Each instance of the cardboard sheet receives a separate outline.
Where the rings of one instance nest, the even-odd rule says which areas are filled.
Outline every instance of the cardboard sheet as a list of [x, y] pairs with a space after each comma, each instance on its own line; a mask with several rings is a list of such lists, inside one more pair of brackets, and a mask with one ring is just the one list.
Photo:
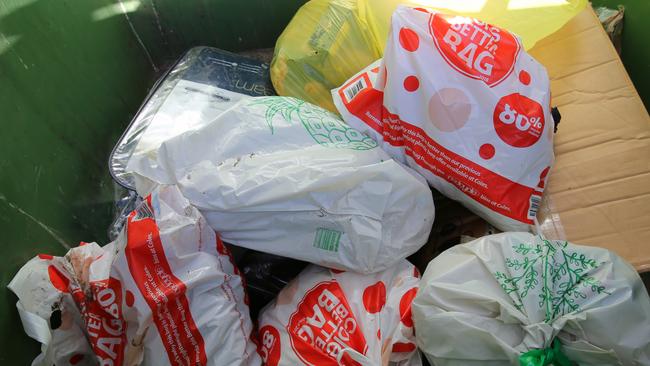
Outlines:
[[[612, 250], [628, 261], [640, 272], [650, 272], [650, 119], [618, 55], [591, 8], [587, 8], [557, 32], [539, 42], [530, 53], [546, 67], [551, 78], [552, 104], [559, 107], [562, 117], [555, 139], [556, 162], [553, 168], [538, 217], [543, 232], [548, 238], [568, 240], [576, 244], [600, 246]], [[437, 212], [429, 243], [411, 258], [419, 266], [424, 265], [437, 254], [469, 237], [478, 237], [494, 233], [495, 229], [460, 205], [437, 194], [434, 198]]]
[[639, 272], [650, 271], [650, 118], [626, 71], [614, 48], [591, 8], [588, 8], [556, 33], [539, 42], [531, 51], [532, 55], [546, 67], [551, 78], [552, 104], [558, 106], [562, 114], [562, 120], [555, 138], [556, 163], [552, 171], [539, 218], [544, 233], [550, 238], [566, 239], [576, 243], [599, 246], [612, 250], [634, 265]]

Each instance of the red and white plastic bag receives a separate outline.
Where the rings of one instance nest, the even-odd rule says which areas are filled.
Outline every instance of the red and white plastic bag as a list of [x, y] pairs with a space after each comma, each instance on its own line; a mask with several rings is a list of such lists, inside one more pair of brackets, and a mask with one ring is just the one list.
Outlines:
[[418, 290], [419, 274], [416, 268], [406, 260], [402, 260], [395, 266], [377, 273], [368, 275], [339, 271], [311, 265], [281, 291], [276, 300], [261, 311], [259, 321], [259, 350], [265, 364], [270, 366], [285, 365], [316, 365], [320, 366], [357, 365], [421, 365], [420, 355], [416, 349], [411, 310], [411, 303]]
[[42, 343], [42, 353], [32, 364], [41, 365], [164, 365], [257, 365], [261, 362], [251, 337], [252, 326], [242, 279], [223, 243], [201, 215], [180, 193], [175, 186], [160, 186], [130, 215], [123, 231], [115, 241], [103, 247], [91, 242], [72, 249], [63, 257], [40, 255], [29, 261], [15, 276], [9, 287], [19, 298], [17, 305], [26, 333]]
[[446, 15], [438, 12], [399, 6], [392, 16], [392, 25], [384, 57], [356, 75], [339, 88], [332, 91], [336, 106], [348, 124], [376, 139], [389, 154], [420, 172], [431, 185], [445, 195], [460, 202], [501, 230], [526, 230], [534, 221], [551, 165], [554, 161], [553, 146], [554, 122], [551, 114], [549, 80], [545, 68], [525, 52], [518, 37], [505, 30], [471, 18]]

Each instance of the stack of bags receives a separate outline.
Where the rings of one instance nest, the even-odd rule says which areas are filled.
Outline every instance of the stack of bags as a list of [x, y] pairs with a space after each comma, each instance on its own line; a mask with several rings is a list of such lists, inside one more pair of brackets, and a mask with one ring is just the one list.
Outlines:
[[[316, 105], [289, 96], [241, 97], [184, 130], [150, 144], [145, 132], [135, 143], [137, 153], [129, 155], [123, 172], [129, 174], [142, 201], [129, 213], [116, 240], [104, 246], [83, 243], [60, 258], [42, 254], [25, 264], [9, 286], [19, 296], [18, 308], [27, 333], [42, 343], [42, 352], [34, 364], [169, 365], [422, 365], [420, 350], [433, 365], [650, 365], [650, 301], [638, 275], [628, 264], [607, 250], [546, 239], [533, 234], [536, 214], [553, 161], [554, 118], [552, 114], [547, 71], [524, 51], [524, 42], [510, 31], [474, 18], [400, 5], [393, 14], [382, 56], [332, 91], [332, 103], [343, 118]], [[446, 251], [430, 262], [423, 276], [406, 258], [426, 244], [435, 217], [431, 187], [459, 202], [505, 233], [484, 237]], [[311, 263], [257, 314], [250, 314], [246, 281], [230, 249], [243, 248]], [[290, 87], [274, 76], [277, 91], [291, 95]], [[332, 1], [330, 9], [344, 6], [346, 1]], [[361, 37], [362, 28], [345, 32]], [[284, 64], [283, 78], [294, 72]], [[275, 54], [280, 59], [282, 36]]]

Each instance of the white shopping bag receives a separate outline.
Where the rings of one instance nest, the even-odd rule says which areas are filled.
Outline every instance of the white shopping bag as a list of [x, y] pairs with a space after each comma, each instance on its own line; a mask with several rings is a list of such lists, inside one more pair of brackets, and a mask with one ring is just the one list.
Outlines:
[[411, 303], [418, 290], [419, 274], [414, 266], [404, 259], [394, 266], [379, 273], [367, 275], [338, 271], [312, 265], [308, 267], [279, 293], [277, 299], [260, 312], [259, 349], [265, 364], [269, 366], [287, 365], [349, 366], [394, 365], [413, 366], [422, 365], [419, 353], [416, 349], [411, 311]]
[[176, 184], [184, 196], [203, 213], [210, 225], [229, 243], [256, 250], [307, 261], [329, 267], [369, 273], [384, 269], [418, 250], [427, 240], [434, 219], [434, 208], [431, 192], [423, 178], [409, 168], [399, 164], [378, 147], [375, 141], [351, 128], [331, 113], [313, 105], [293, 98], [275, 97], [261, 97], [242, 100], [211, 122], [193, 131], [185, 133], [164, 142], [153, 158], [141, 156], [129, 162], [128, 169], [137, 174], [138, 193], [145, 194], [157, 184]]
[[432, 363], [439, 366], [504, 365], [544, 366], [543, 357], [557, 366], [580, 365], [650, 365], [650, 299], [639, 276], [633, 268], [615, 254], [605, 249], [575, 245], [564, 241], [550, 241], [525, 233], [505, 233], [489, 236], [451, 248], [432, 260], [423, 276], [418, 294], [412, 305], [418, 345]]
[[522, 49], [519, 38], [505, 30], [471, 18], [445, 15], [437, 12], [400, 6], [394, 13], [384, 58], [365, 69], [332, 92], [335, 104], [346, 122], [377, 140], [390, 155], [421, 173], [432, 186], [448, 197], [458, 201], [503, 231], [526, 231], [534, 221], [551, 165], [554, 161], [553, 146], [554, 123], [550, 108], [549, 79], [544, 68]]
[[40, 255], [29, 261], [15, 276], [8, 287], [20, 298], [17, 305], [27, 333], [43, 344], [43, 352], [33, 363], [40, 365], [63, 365], [74, 364], [126, 366], [139, 365], [259, 365], [261, 360], [251, 339], [252, 324], [248, 311], [247, 300], [241, 278], [220, 238], [207, 224], [199, 212], [182, 197], [175, 186], [158, 187], [131, 215], [117, 240], [103, 247], [91, 242], [72, 249], [63, 257]]

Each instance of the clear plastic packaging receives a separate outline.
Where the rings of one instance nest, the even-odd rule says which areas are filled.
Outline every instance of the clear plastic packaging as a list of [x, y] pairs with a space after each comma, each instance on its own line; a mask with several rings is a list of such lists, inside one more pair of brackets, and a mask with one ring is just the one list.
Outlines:
[[205, 47], [195, 47], [186, 52], [154, 86], [129, 126], [123, 134], [114, 148], [109, 159], [109, 170], [117, 183], [131, 190], [135, 189], [133, 177], [125, 169], [133, 154], [148, 154], [155, 150], [162, 141], [186, 131], [196, 128], [206, 121], [210, 121], [220, 113], [241, 99], [247, 96], [262, 96], [275, 95], [269, 76], [269, 64], [215, 48]]

